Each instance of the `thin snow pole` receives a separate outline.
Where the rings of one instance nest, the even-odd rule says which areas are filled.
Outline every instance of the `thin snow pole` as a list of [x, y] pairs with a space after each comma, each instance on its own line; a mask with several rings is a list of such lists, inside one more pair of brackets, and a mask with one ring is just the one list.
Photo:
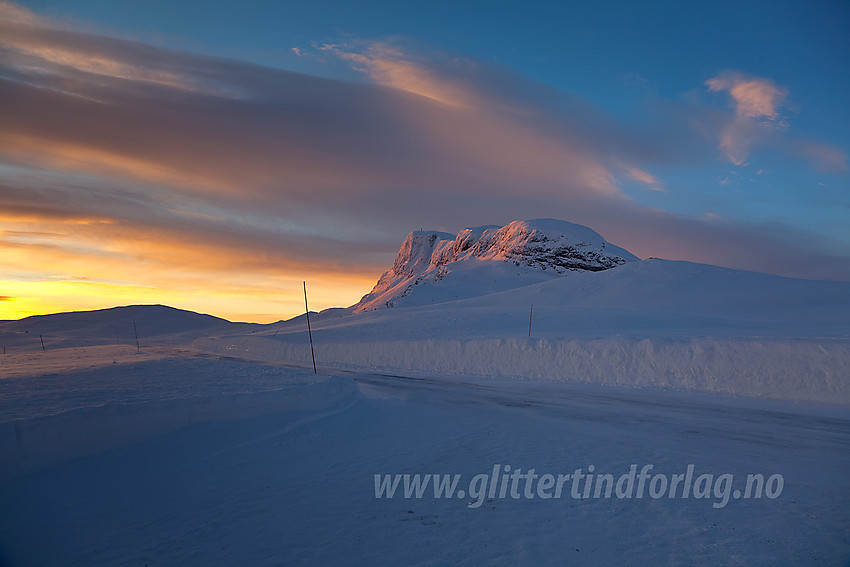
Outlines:
[[134, 320], [133, 322], [135, 339], [137, 346], [137, 352], [140, 352], [140, 348], [137, 330], [136, 322]]
[[531, 338], [532, 323], [533, 309], [533, 304], [531, 304], [530, 314], [529, 319], [529, 324], [528, 337]]
[[43, 339], [43, 336], [40, 334], [39, 336], [41, 341], [41, 345], [43, 350], [46, 350], [45, 347]]
[[314, 371], [314, 373], [317, 373], [314, 351], [311, 330], [309, 316], [309, 309], [307, 299], [306, 281], [303, 282], [304, 288], [305, 306], [305, 310], [308, 329], [308, 333], [311, 349], [311, 354]]

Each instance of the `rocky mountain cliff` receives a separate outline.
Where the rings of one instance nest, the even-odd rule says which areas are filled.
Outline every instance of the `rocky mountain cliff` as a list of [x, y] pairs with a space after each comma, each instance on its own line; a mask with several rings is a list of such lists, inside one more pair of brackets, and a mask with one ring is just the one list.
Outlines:
[[553, 218], [511, 222], [503, 227], [487, 226], [463, 229], [458, 235], [433, 231], [414, 231], [406, 237], [391, 269], [383, 274], [372, 291], [351, 308], [355, 313], [400, 305], [415, 305], [468, 297], [526, 285], [575, 272], [599, 271], [640, 260], [623, 248], [610, 244], [601, 235], [586, 227]]

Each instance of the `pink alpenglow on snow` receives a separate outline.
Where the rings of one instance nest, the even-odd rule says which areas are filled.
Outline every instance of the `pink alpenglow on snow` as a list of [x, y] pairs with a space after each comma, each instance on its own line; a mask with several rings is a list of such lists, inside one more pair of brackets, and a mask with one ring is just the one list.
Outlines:
[[384, 273], [372, 291], [353, 307], [354, 313], [412, 303], [408, 296], [415, 285], [435, 286], [451, 273], [453, 279], [476, 279], [485, 286], [483, 290], [476, 286], [452, 286], [450, 293], [456, 299], [478, 295], [483, 291], [493, 291], [526, 285], [577, 272], [602, 271], [640, 259], [624, 249], [609, 243], [599, 234], [587, 227], [561, 220], [549, 219], [536, 219], [524, 221], [514, 221], [502, 227], [484, 226], [464, 229], [457, 235], [434, 231], [413, 231], [406, 237], [391, 269]]

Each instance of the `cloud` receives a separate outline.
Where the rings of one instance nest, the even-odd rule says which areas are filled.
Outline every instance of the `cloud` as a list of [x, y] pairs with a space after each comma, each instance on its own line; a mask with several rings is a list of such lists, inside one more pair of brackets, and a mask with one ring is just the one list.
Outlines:
[[734, 111], [734, 118], [726, 120], [719, 134], [719, 145], [729, 160], [736, 165], [744, 165], [748, 158], [751, 148], [757, 145], [771, 146], [792, 156], [806, 160], [819, 172], [844, 173], [848, 171], [847, 156], [844, 151], [826, 144], [790, 139], [780, 137], [789, 129], [789, 123], [781, 111], [788, 96], [788, 89], [777, 85], [770, 79], [751, 76], [739, 72], [727, 71], [705, 82], [710, 92], [728, 92]]
[[657, 191], [664, 191], [664, 188], [658, 179], [651, 174], [637, 167], [631, 166], [626, 166], [626, 174], [629, 178], [639, 182], [646, 186], [649, 189]]
[[[752, 227], [690, 218], [637, 205], [621, 188], [621, 181], [631, 179], [650, 189], [665, 189], [664, 176], [650, 174], [663, 166], [702, 163], [713, 157], [703, 135], [730, 112], [673, 103], [649, 109], [646, 124], [623, 124], [586, 101], [492, 65], [450, 55], [413, 52], [390, 42], [358, 42], [320, 47], [363, 72], [364, 82], [333, 80], [65, 29], [10, 4], [0, 4], [12, 17], [0, 19], [0, 147], [0, 263], [0, 272], [26, 277], [95, 278], [119, 284], [138, 282], [202, 289], [202, 284], [255, 293], [257, 284], [271, 297], [283, 279], [300, 280], [307, 274], [335, 283], [333, 301], [355, 301], [390, 261], [405, 233], [416, 227], [449, 229], [551, 215], [589, 225], [640, 255], [659, 255], [788, 273], [796, 264], [787, 260], [802, 248], [786, 241], [779, 227]], [[717, 86], [732, 95], [736, 110], [731, 120], [780, 122], [782, 98], [768, 89], [741, 86], [727, 76]], [[847, 166], [829, 147], [810, 144], [788, 149], [808, 153], [833, 169]], [[760, 134], [758, 123], [751, 132], [733, 132], [743, 154]], [[822, 274], [847, 265], [825, 258]]]
[[787, 96], [788, 92], [786, 88], [776, 86], [774, 82], [770, 79], [747, 76], [741, 73], [728, 71], [706, 81], [709, 91], [728, 91], [734, 102], [736, 116], [747, 118], [765, 118], [772, 121], [777, 120], [779, 116], [779, 108]]
[[351, 63], [355, 69], [367, 74], [378, 84], [418, 95], [449, 106], [468, 107], [476, 102], [472, 92], [462, 85], [458, 85], [449, 78], [436, 73], [428, 67], [427, 62], [417, 62], [407, 53], [388, 43], [382, 42], [359, 42], [355, 45], [345, 45], [325, 44], [317, 47], [321, 50], [329, 52], [342, 59]]
[[10, 301], [16, 299], [15, 297], [0, 295], [0, 301]]
[[203, 73], [192, 73], [180, 68], [171, 57], [172, 52], [135, 42], [111, 42], [106, 38], [76, 31], [65, 24], [42, 18], [21, 8], [5, 3], [0, 6], [0, 14], [10, 14], [10, 18], [0, 18], [0, 46], [3, 52], [4, 71], [14, 78], [41, 76], [41, 86], [82, 97], [97, 96], [97, 87], [106, 82], [116, 84], [122, 80], [138, 88], [148, 84], [237, 98], [242, 94], [217, 82], [214, 78]]
[[697, 216], [689, 216], [631, 206], [612, 211], [601, 211], [587, 215], [588, 225], [596, 227], [610, 241], [625, 247], [642, 258], [651, 256], [705, 263], [802, 278], [850, 280], [850, 263], [846, 255], [832, 247], [832, 243], [805, 231], [792, 228], [782, 223], [766, 221], [743, 222], [725, 219], [715, 213]]
[[779, 131], [787, 128], [787, 123], [781, 118], [780, 109], [788, 94], [787, 88], [779, 87], [770, 79], [748, 76], [737, 72], [727, 71], [706, 81], [708, 90], [714, 92], [727, 91], [731, 97], [735, 114], [734, 119], [728, 122], [720, 133], [720, 147], [730, 161], [736, 165], [743, 165], [748, 157], [750, 149], [757, 142]]
[[37, 15], [27, 9], [10, 2], [2, 1], [0, 4], [0, 20], [17, 24], [32, 25], [47, 25], [49, 20], [43, 17]]
[[819, 172], [832, 173], [846, 173], [848, 170], [848, 159], [846, 153], [838, 149], [828, 145], [819, 143], [804, 141], [793, 141], [787, 143], [790, 152], [801, 156], [810, 161]]

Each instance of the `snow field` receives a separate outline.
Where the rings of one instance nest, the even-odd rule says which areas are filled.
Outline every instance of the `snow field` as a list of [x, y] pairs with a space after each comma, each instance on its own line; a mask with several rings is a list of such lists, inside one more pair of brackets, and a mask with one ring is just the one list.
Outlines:
[[[680, 392], [509, 380], [489, 384], [450, 377], [418, 378], [352, 373], [336, 382], [321, 374], [312, 384], [309, 371], [222, 359], [204, 359], [187, 355], [182, 359], [142, 364], [138, 376], [126, 371], [109, 377], [93, 371], [55, 375], [51, 378], [89, 391], [74, 407], [96, 405], [98, 391], [120, 400], [176, 400], [169, 412], [198, 416], [204, 408], [221, 408], [221, 413], [140, 441], [129, 435], [105, 450], [38, 468], [0, 484], [0, 560], [5, 565], [281, 565], [695, 565], [837, 565], [850, 557], [847, 523], [850, 415], [831, 407]], [[474, 509], [471, 498], [374, 498], [374, 474], [461, 474], [465, 482], [497, 465], [555, 474], [590, 468], [619, 476], [632, 466], [654, 465], [653, 473], [677, 474], [693, 463], [698, 474], [734, 474], [736, 481], [751, 473], [783, 475], [785, 487], [778, 499], [731, 500], [720, 510], [715, 498], [662, 499], [487, 499]], [[284, 400], [269, 412], [231, 402], [236, 391], [278, 398], [271, 382], [294, 394], [295, 409]], [[101, 428], [118, 424], [130, 406], [117, 403], [99, 419]], [[60, 403], [60, 390], [44, 387], [40, 407], [48, 410]], [[170, 376], [183, 385], [166, 391], [157, 374]], [[300, 394], [304, 387], [318, 394], [312, 408]], [[179, 397], [188, 385], [199, 395]], [[45, 425], [70, 426], [60, 418]], [[360, 394], [348, 396], [355, 380]], [[208, 397], [221, 397], [220, 403], [208, 405]]]
[[[0, 482], [43, 467], [156, 437], [199, 423], [244, 419], [279, 413], [317, 414], [353, 401], [358, 390], [350, 378], [268, 366], [234, 360], [220, 360], [192, 355], [188, 350], [183, 355], [156, 359], [144, 358], [132, 363], [112, 364], [110, 355], [95, 367], [82, 370], [72, 368], [60, 373], [0, 378]], [[90, 349], [98, 352], [85, 357], [90, 363], [97, 353], [104, 354], [104, 349], [89, 347], [83, 349], [67, 349], [66, 357]], [[47, 368], [54, 369], [63, 352], [57, 349], [47, 361]], [[114, 356], [115, 352], [111, 347], [105, 351]]]

